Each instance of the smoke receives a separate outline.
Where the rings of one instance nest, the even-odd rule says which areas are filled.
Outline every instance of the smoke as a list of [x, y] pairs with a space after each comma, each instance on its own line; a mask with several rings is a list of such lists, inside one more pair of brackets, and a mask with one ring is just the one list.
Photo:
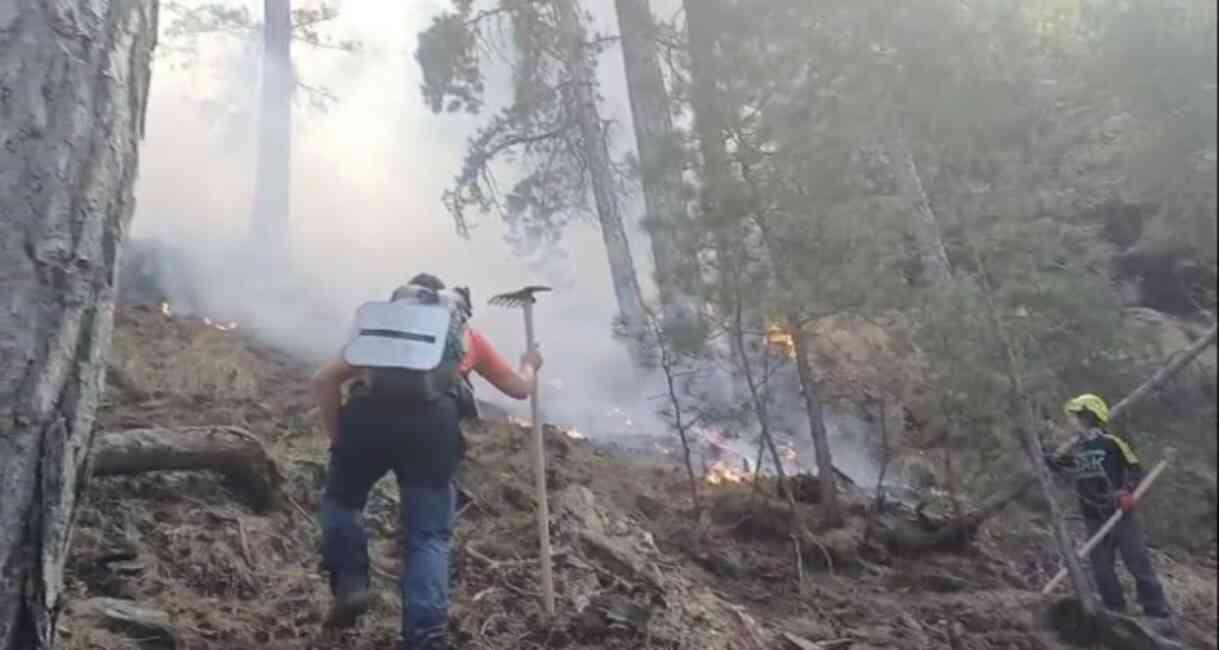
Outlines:
[[[290, 262], [268, 268], [263, 251], [247, 249], [257, 143], [257, 47], [229, 37], [203, 37], [193, 57], [165, 51], [155, 64], [132, 238], [158, 242], [156, 274], [174, 309], [239, 322], [244, 332], [314, 364], [338, 353], [355, 309], [363, 301], [383, 298], [415, 272], [430, 271], [452, 285], [470, 285], [475, 303], [474, 323], [508, 359], [518, 358], [525, 346], [521, 311], [486, 306], [489, 296], [534, 283], [555, 287], [535, 306], [537, 333], [546, 362], [541, 395], [545, 419], [602, 436], [648, 432], [668, 436], [667, 426], [656, 414], [664, 382], [634, 369], [624, 345], [610, 334], [616, 309], [603, 242], [594, 223], [574, 223], [561, 241], [565, 255], [526, 261], [515, 257], [503, 238], [506, 230], [493, 214], [480, 219], [469, 240], [460, 239], [439, 198], [460, 167], [463, 150], [478, 118], [461, 115], [431, 115], [419, 97], [420, 74], [412, 55], [417, 33], [445, 3], [346, 3], [328, 30], [335, 38], [360, 41], [363, 50], [352, 54], [293, 45], [294, 66], [300, 83], [330, 92], [338, 101], [327, 111], [312, 110], [299, 91], [293, 113]], [[610, 52], [602, 64], [606, 114], [618, 122], [616, 148], [630, 148], [629, 111], [618, 53]], [[650, 248], [637, 226], [642, 207], [634, 200], [623, 204], [634, 225], [632, 247], [643, 285], [651, 285]], [[499, 396], [493, 388], [476, 379], [478, 397], [525, 416], [527, 405]], [[487, 79], [491, 104], [509, 93], [506, 75]], [[599, 31], [614, 32], [608, 3], [595, 12]], [[261, 16], [260, 3], [250, 3], [251, 15]]]
[[[258, 47], [227, 36], [201, 37], [195, 54], [163, 51], [154, 68], [132, 238], [157, 242], [157, 278], [176, 309], [240, 322], [243, 331], [315, 364], [339, 352], [355, 307], [366, 300], [381, 299], [417, 271], [432, 271], [450, 284], [471, 285], [475, 301], [475, 323], [509, 360], [525, 351], [522, 313], [485, 305], [489, 296], [530, 283], [555, 287], [536, 306], [537, 333], [546, 362], [542, 395], [547, 419], [593, 429], [615, 405], [635, 426], [659, 429], [622, 344], [610, 336], [616, 310], [601, 235], [592, 223], [575, 223], [563, 237], [564, 258], [533, 260], [516, 259], [503, 239], [505, 230], [493, 214], [479, 219], [469, 241], [460, 238], [439, 199], [460, 167], [462, 154], [477, 119], [461, 115], [431, 115], [419, 97], [420, 75], [412, 54], [416, 35], [444, 3], [349, 3], [328, 29], [335, 38], [360, 41], [363, 50], [349, 54], [294, 44], [293, 61], [300, 83], [331, 92], [338, 101], [326, 112], [310, 109], [303, 89], [297, 92], [293, 118], [290, 263], [266, 268], [264, 251], [246, 251], [256, 157]], [[527, 410], [480, 383], [478, 396], [522, 414]], [[634, 251], [644, 283], [648, 277], [646, 243], [635, 231]], [[489, 79], [492, 99], [509, 91]], [[261, 3], [250, 3], [251, 15], [261, 16]]]

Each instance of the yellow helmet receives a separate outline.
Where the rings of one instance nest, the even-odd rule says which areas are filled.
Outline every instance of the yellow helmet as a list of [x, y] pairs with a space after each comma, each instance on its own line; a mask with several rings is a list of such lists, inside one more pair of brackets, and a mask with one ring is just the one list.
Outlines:
[[1069, 415], [1073, 415], [1086, 411], [1091, 413], [1097, 418], [1100, 423], [1105, 424], [1109, 423], [1109, 410], [1107, 405], [1103, 399], [1094, 394], [1082, 394], [1067, 401], [1064, 406], [1064, 411]]

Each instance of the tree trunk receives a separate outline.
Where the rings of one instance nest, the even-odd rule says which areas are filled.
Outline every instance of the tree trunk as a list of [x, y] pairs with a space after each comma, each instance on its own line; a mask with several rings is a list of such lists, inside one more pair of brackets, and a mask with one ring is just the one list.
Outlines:
[[670, 100], [662, 75], [656, 44], [656, 26], [648, 0], [616, 0], [616, 8], [633, 125], [641, 171], [641, 180], [659, 293], [667, 312], [682, 318], [687, 310], [675, 287], [679, 277], [678, 266], [681, 254], [675, 241], [678, 230], [677, 226], [685, 217], [685, 208], [681, 195], [680, 154], [670, 111]]
[[[732, 337], [746, 382], [750, 397], [759, 426], [761, 443], [770, 454], [776, 469], [776, 476], [780, 494], [785, 495], [792, 509], [793, 526], [797, 525], [794, 499], [794, 492], [788, 484], [781, 458], [771, 435], [769, 424], [770, 424], [766, 398], [762, 393], [763, 388], [756, 379], [745, 347], [742, 303], [743, 301], [742, 289], [738, 283], [735, 310], [735, 320]], [[760, 446], [757, 464], [757, 476], [761, 475], [763, 455]]]
[[103, 385], [112, 328], [119, 250], [134, 208], [133, 188], [148, 92], [151, 54], [157, 37], [155, 0], [129, 0], [102, 5], [79, 1], [6, 0], [0, 13], [0, 143], [0, 228], [0, 418], [0, 624], [0, 649], [40, 650], [54, 645], [56, 621], [61, 606], [63, 570], [78, 500], [85, 485], [95, 411]]
[[1066, 526], [1066, 518], [1054, 496], [1054, 483], [1049, 469], [1044, 461], [1044, 455], [1039, 438], [1034, 430], [1026, 426], [1020, 428], [1024, 446], [1034, 470], [1034, 474], [1043, 496], [1049, 505], [1051, 522], [1056, 542], [1074, 589], [1086, 613], [1093, 616], [1096, 612], [1096, 598], [1080, 562], [1074, 551], [1074, 544], [1069, 531]]
[[[691, 71], [691, 105], [702, 164], [700, 199], [703, 230], [710, 232], [714, 238], [718, 276], [715, 280], [722, 304], [733, 304], [732, 285], [738, 275], [734, 243], [732, 233], [735, 215], [727, 213], [725, 199], [729, 196], [732, 177], [725, 139], [725, 119], [721, 107], [722, 101], [716, 80], [717, 41], [716, 10], [723, 0], [683, 0], [682, 4], [686, 17], [687, 44]], [[747, 398], [739, 382], [734, 382], [732, 388], [734, 400], [739, 402]], [[729, 353], [737, 366], [746, 364], [734, 346], [730, 346]], [[692, 280], [700, 281], [704, 278], [692, 276]], [[686, 251], [687, 256], [701, 251]]]
[[291, 0], [264, 0], [264, 51], [262, 62], [258, 125], [257, 162], [252, 211], [250, 219], [251, 254], [266, 270], [279, 267], [288, 262], [291, 238], [290, 225], [291, 140], [292, 120], [291, 102], [295, 83], [291, 59]]
[[1008, 333], [999, 310], [994, 301], [992, 288], [986, 283], [985, 269], [976, 247], [971, 241], [971, 248], [982, 283], [982, 293], [996, 340], [1003, 346], [1005, 370], [1009, 383], [1009, 400], [1010, 416], [1017, 421], [1016, 432], [1019, 437], [1044, 498], [1049, 505], [1051, 524], [1059, 551], [1085, 613], [1091, 616], [1097, 612], [1096, 597], [1074, 551], [1074, 545], [1066, 524], [1066, 518], [1054, 496], [1054, 485], [1050, 470], [1045, 461], [1040, 439], [1036, 432], [1037, 420], [1032, 407], [1025, 396], [1021, 377], [1024, 371], [1023, 356]]
[[[824, 420], [824, 415], [817, 393], [803, 329], [802, 319], [795, 310], [786, 315], [788, 333], [792, 338], [793, 353], [796, 358], [798, 375], [818, 467], [819, 488], [822, 501], [822, 513], [826, 526], [837, 527], [843, 522], [837, 491], [836, 475]], [[785, 261], [761, 208], [761, 197], [748, 164], [738, 159], [742, 177], [749, 192], [749, 198], [753, 204], [756, 224], [772, 263], [776, 280], [789, 296], [795, 297], [794, 285], [784, 265]]]
[[[598, 111], [594, 90], [596, 82], [594, 63], [585, 49], [585, 35], [575, 0], [559, 0], [555, 3], [566, 49], [569, 53], [567, 64], [570, 76], [574, 82], [567, 100], [572, 103], [582, 142], [583, 154], [606, 249], [617, 303], [628, 333], [636, 340], [644, 331], [644, 315], [643, 302], [614, 184], [614, 178], [606, 135]], [[640, 351], [639, 345], [631, 345], [632, 350], [637, 356]]]
[[252, 507], [260, 511], [273, 507], [281, 477], [276, 464], [261, 442], [250, 433], [236, 427], [215, 426], [211, 427], [191, 427], [167, 430], [153, 429], [139, 429], [97, 434], [93, 449], [93, 476], [124, 475], [155, 471], [210, 470], [226, 476], [236, 488], [249, 497]]
[[724, 139], [725, 122], [721, 110], [715, 78], [716, 34], [714, 7], [717, 3], [712, 0], [683, 0], [683, 7], [686, 14], [688, 47], [690, 58], [694, 123], [702, 158], [703, 174], [701, 196], [704, 215], [716, 229], [721, 229], [728, 216], [722, 214], [724, 190], [730, 177], [729, 162]]
[[951, 281], [952, 273], [936, 216], [932, 209], [907, 140], [904, 136], [898, 134], [891, 137], [888, 147], [897, 181], [899, 196], [912, 214], [914, 221], [914, 231], [925, 278], [932, 286], [946, 287]]
[[817, 462], [822, 514], [827, 526], [839, 526], [842, 522], [842, 518], [837, 491], [835, 472], [821, 405], [816, 393], [816, 387], [808, 357], [802, 325], [796, 315], [788, 315], [788, 328], [792, 339], [794, 352], [796, 356], [797, 370], [803, 395]]

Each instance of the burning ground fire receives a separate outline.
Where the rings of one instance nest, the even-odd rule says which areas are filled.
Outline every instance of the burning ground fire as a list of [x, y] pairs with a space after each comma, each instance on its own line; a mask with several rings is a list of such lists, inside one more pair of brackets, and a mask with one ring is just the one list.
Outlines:
[[[589, 438], [585, 433], [575, 429], [562, 429], [563, 434], [567, 437], [574, 440], [585, 440]], [[532, 426], [532, 422], [527, 419], [509, 415], [507, 418], [509, 422], [523, 428], [528, 428]]]
[[[206, 317], [201, 319], [205, 326], [221, 331], [232, 331], [237, 329], [239, 325], [236, 321], [218, 322]], [[166, 302], [162, 302], [160, 306], [160, 311], [166, 318], [170, 318], [174, 317], [174, 313], [170, 305]]]
[[716, 462], [708, 468], [704, 478], [710, 484], [715, 485], [719, 485], [731, 483], [740, 483], [752, 480], [753, 475], [745, 472], [733, 470], [722, 460]]
[[795, 346], [794, 339], [788, 331], [779, 325], [772, 325], [767, 329], [766, 338], [767, 343], [782, 350], [789, 358], [795, 358]]

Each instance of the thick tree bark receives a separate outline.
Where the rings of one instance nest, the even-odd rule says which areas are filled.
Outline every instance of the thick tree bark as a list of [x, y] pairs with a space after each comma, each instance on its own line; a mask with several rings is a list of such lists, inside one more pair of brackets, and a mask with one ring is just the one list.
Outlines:
[[931, 207], [908, 141], [902, 134], [895, 134], [889, 140], [888, 148], [897, 181], [899, 195], [914, 219], [914, 231], [925, 278], [933, 286], [948, 286], [952, 278], [951, 268], [942, 239], [937, 217]]
[[[614, 184], [614, 177], [606, 135], [598, 111], [594, 90], [596, 81], [594, 63], [585, 48], [585, 32], [574, 0], [558, 0], [555, 4], [559, 17], [565, 47], [569, 54], [567, 65], [573, 83], [568, 101], [573, 103], [583, 148], [583, 156], [608, 257], [617, 304], [626, 327], [633, 339], [638, 339], [644, 331], [644, 311], [642, 297]], [[632, 351], [639, 353], [638, 345], [632, 345]]]
[[252, 254], [269, 268], [287, 263], [290, 246], [290, 211], [292, 100], [295, 82], [291, 59], [291, 0], [264, 0], [264, 52], [262, 60], [258, 126], [257, 163], [250, 227]]
[[0, 383], [0, 601], [0, 649], [40, 650], [54, 645], [56, 621], [61, 605], [63, 570], [77, 503], [86, 479], [95, 410], [103, 385], [112, 328], [119, 249], [134, 208], [133, 188], [146, 104], [157, 15], [155, 0], [78, 1], [6, 0], [0, 6], [0, 151]]
[[658, 290], [667, 315], [676, 312], [677, 317], [684, 317], [687, 310], [679, 290], [675, 290], [678, 278], [680, 253], [675, 240], [678, 231], [677, 226], [686, 213], [680, 193], [681, 184], [679, 152], [670, 109], [670, 100], [662, 75], [656, 43], [656, 26], [648, 0], [615, 0], [633, 126], [641, 171], [641, 180], [651, 240]]
[[250, 499], [251, 506], [258, 510], [266, 510], [274, 505], [281, 476], [276, 464], [261, 442], [250, 433], [236, 427], [215, 426], [172, 429], [139, 429], [97, 434], [93, 449], [93, 476], [124, 475], [155, 471], [210, 470], [225, 476]]

